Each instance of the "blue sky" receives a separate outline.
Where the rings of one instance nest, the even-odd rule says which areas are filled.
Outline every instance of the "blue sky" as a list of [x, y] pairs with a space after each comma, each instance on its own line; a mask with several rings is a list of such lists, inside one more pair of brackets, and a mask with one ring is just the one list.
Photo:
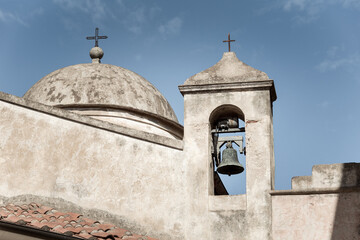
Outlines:
[[[274, 105], [274, 121], [276, 172], [276, 189], [289, 189], [292, 176], [310, 175], [313, 164], [359, 161], [360, 127], [360, 93], [360, 0], [258, 0], [188, 1], [160, 0], [156, 1], [140, 0], [0, 0], [0, 54], [0, 91], [21, 96], [36, 82], [49, 73], [59, 68], [74, 64], [91, 62], [88, 53], [94, 42], [85, 40], [85, 36], [93, 36], [95, 27], [100, 27], [100, 34], [109, 36], [108, 40], [101, 40], [99, 44], [105, 52], [102, 62], [127, 68], [140, 74], [156, 86], [168, 100], [174, 109], [180, 122], [183, 123], [183, 99], [177, 88], [189, 77], [215, 64], [227, 49], [227, 45], [222, 42], [229, 32], [236, 41], [231, 47], [239, 59], [250, 65], [267, 73], [275, 82], [278, 98]], [[238, 178], [230, 178], [225, 181], [232, 194], [238, 191]]]

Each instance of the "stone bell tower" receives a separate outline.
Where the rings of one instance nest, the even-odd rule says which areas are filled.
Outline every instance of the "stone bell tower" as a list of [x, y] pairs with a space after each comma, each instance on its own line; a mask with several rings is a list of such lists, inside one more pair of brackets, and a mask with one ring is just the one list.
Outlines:
[[[186, 177], [185, 182], [189, 200], [185, 216], [187, 216], [185, 230], [187, 239], [271, 239], [271, 200], [269, 191], [274, 189], [274, 159], [273, 136], [272, 103], [277, 99], [273, 80], [270, 80], [267, 74], [251, 67], [239, 60], [234, 52], [225, 52], [221, 60], [213, 66], [187, 79], [183, 85], [179, 86], [180, 91], [184, 97], [184, 145]], [[246, 163], [246, 194], [229, 196], [225, 195], [219, 196], [214, 194], [214, 164], [212, 156], [213, 146], [213, 141], [211, 132], [218, 119], [234, 116], [245, 123]]]

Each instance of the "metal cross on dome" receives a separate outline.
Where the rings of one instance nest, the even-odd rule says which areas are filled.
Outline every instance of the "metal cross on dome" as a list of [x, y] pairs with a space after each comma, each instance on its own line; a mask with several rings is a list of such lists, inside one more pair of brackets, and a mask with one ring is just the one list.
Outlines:
[[228, 35], [228, 40], [223, 40], [223, 42], [228, 42], [229, 53], [230, 51], [231, 53], [230, 43], [236, 41], [234, 40], [230, 40], [230, 32]]
[[98, 40], [101, 39], [106, 39], [109, 37], [105, 36], [100, 36], [98, 35], [99, 31], [99, 28], [96, 28], [95, 31], [95, 36], [90, 36], [85, 38], [88, 40], [95, 40], [95, 47], [98, 47]]

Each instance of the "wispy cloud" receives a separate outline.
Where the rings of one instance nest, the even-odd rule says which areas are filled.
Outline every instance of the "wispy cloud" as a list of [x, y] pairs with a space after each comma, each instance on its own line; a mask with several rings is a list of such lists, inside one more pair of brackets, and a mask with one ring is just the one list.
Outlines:
[[298, 24], [305, 23], [309, 23], [315, 20], [319, 17], [319, 14], [325, 6], [324, 5], [324, 1], [322, 0], [285, 0], [283, 3], [283, 10], [288, 12], [293, 11], [291, 12], [296, 12], [296, 16], [295, 14], [294, 19]]
[[345, 8], [350, 7], [360, 7], [360, 1], [358, 0], [283, 0], [282, 3], [283, 9], [288, 11], [294, 9], [295, 9], [303, 11], [315, 12], [325, 8], [326, 6], [331, 5], [338, 5]]
[[162, 10], [161, 8], [156, 6], [148, 7], [143, 6], [141, 7], [135, 7], [131, 8], [126, 6], [123, 3], [122, 5], [125, 9], [121, 12], [125, 13], [121, 15], [121, 20], [122, 22], [124, 27], [131, 32], [135, 34], [141, 34], [146, 26], [148, 26], [149, 22], [153, 20], [159, 15]]
[[139, 8], [132, 11], [126, 11], [127, 13], [126, 17], [122, 21], [124, 26], [131, 32], [137, 34], [141, 34], [142, 32], [143, 26], [147, 19], [147, 17], [145, 13], [145, 8], [143, 7], [141, 8]]
[[6, 23], [15, 22], [24, 26], [28, 26], [28, 25], [23, 18], [21, 18], [18, 14], [10, 12], [5, 11], [1, 9], [0, 10], [0, 21]]
[[307, 7], [311, 7], [318, 4], [319, 2], [320, 1], [321, 3], [321, 0], [308, 1], [309, 0], [285, 0], [283, 4], [283, 6], [284, 10], [288, 11], [292, 9], [293, 8], [298, 8], [299, 10], [303, 10]]
[[355, 54], [341, 58], [335, 59], [326, 59], [316, 66], [317, 69], [323, 72], [329, 71], [336, 70], [340, 68], [347, 67], [356, 67], [360, 65], [360, 55], [358, 54]]
[[54, 3], [58, 5], [65, 10], [70, 11], [79, 11], [87, 14], [91, 16], [94, 22], [95, 21], [99, 20], [106, 16], [106, 6], [105, 1], [97, 0], [84, 0], [80, 1], [68, 0], [53, 0]]
[[328, 108], [330, 104], [329, 101], [325, 100], [322, 101], [317, 104], [318, 107], [323, 108]]
[[[59, 6], [65, 11], [66, 11], [68, 16], [64, 17], [63, 22], [67, 28], [73, 29], [78, 21], [82, 21], [79, 18], [79, 13], [84, 14], [94, 22], [98, 24], [107, 19], [111, 18], [112, 21], [115, 21], [122, 25], [125, 29], [135, 34], [142, 34], [145, 27], [149, 25], [149, 21], [153, 20], [161, 12], [161, 8], [154, 5], [150, 6], [132, 4], [126, 1], [120, 0], [113, 1], [95, 0], [53, 0], [53, 2]], [[71, 19], [78, 19], [73, 24], [69, 24]]]
[[168, 35], [172, 35], [179, 34], [181, 30], [183, 22], [181, 18], [180, 17], [176, 17], [163, 24], [158, 27], [158, 30], [161, 34], [165, 36]]
[[338, 2], [342, 4], [343, 7], [353, 7], [360, 8], [360, 1], [358, 0], [337, 0]]
[[287, 12], [291, 12], [295, 13], [294, 20], [298, 23], [309, 23], [319, 18], [321, 13], [326, 10], [327, 7], [334, 5], [345, 8], [357, 8], [360, 10], [360, 0], [282, 0], [280, 5], [283, 10]]
[[143, 55], [141, 54], [136, 54], [134, 57], [135, 60], [137, 61], [141, 61], [143, 59]]
[[[335, 57], [339, 51], [340, 49], [340, 47], [338, 46], [332, 46], [326, 51], [326, 55], [329, 57]], [[343, 47], [342, 48], [343, 50]]]
[[333, 46], [327, 50], [325, 59], [316, 66], [316, 69], [322, 72], [325, 72], [337, 70], [343, 68], [351, 68], [355, 67], [357, 68], [360, 64], [360, 53], [343, 54], [344, 48], [345, 47]]
[[[63, 11], [60, 19], [67, 30], [74, 31], [81, 29], [82, 23], [84, 20], [88, 25], [89, 20], [98, 26], [107, 18], [111, 18], [116, 21], [116, 15], [111, 7], [108, 7], [108, 1], [94, 0], [53, 0], [53, 3], [59, 6]], [[117, 1], [118, 7], [115, 9], [122, 9], [122, 1]]]
[[162, 10], [160, 7], [156, 6], [152, 7], [149, 9], [149, 16], [151, 19], [157, 16]]

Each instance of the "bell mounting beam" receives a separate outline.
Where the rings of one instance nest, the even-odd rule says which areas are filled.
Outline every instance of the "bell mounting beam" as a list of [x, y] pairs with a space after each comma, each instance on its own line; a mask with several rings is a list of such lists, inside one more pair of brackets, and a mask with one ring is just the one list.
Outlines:
[[227, 136], [223, 137], [219, 137], [218, 140], [216, 148], [219, 153], [221, 147], [226, 143], [228, 142], [232, 142], [236, 144], [239, 148], [239, 152], [242, 154], [244, 152], [243, 143], [243, 136]]

